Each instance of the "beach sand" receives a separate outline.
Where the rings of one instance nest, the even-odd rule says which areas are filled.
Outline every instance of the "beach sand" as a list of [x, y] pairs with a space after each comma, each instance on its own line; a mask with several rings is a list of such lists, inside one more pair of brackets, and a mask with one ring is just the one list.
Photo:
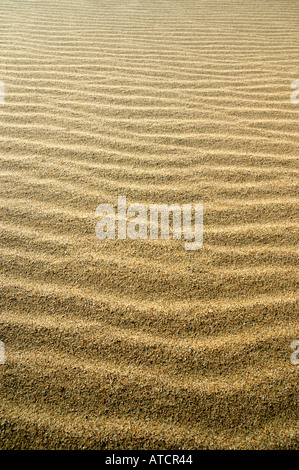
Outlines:
[[[298, 0], [39, 0], [2, 0], [0, 8], [0, 79], [5, 85], [5, 103], [0, 105], [1, 220], [0, 339], [5, 345], [6, 362], [0, 366], [0, 449], [298, 449], [298, 366], [291, 363], [291, 342], [299, 339], [297, 278], [296, 273], [298, 237], [298, 106], [291, 103], [291, 83], [299, 77], [298, 54]], [[104, 203], [116, 204], [118, 195], [126, 196], [128, 203], [204, 204], [204, 244], [199, 251], [185, 251], [182, 240], [98, 240], [95, 234], [97, 205]]]

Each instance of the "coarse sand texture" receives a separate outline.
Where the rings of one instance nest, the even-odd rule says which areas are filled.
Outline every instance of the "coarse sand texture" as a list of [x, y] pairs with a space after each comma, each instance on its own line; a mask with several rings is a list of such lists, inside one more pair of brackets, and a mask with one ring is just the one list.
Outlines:
[[[0, 79], [5, 96], [0, 100], [1, 252], [0, 296], [0, 340], [5, 348], [5, 361], [0, 366], [0, 449], [298, 449], [298, 365], [291, 363], [292, 342], [299, 339], [298, 304], [298, 130], [299, 104], [291, 100], [293, 82], [299, 79], [299, 0], [0, 0]], [[204, 241], [201, 249], [187, 252], [181, 239], [98, 239], [95, 234], [98, 204], [116, 204], [119, 196], [125, 196], [128, 204], [204, 204]]]

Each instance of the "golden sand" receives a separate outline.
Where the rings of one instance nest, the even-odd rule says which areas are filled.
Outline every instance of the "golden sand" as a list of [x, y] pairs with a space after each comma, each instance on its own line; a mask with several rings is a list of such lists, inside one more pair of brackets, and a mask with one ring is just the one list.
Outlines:
[[[6, 363], [0, 366], [0, 449], [298, 449], [298, 367], [290, 363], [291, 342], [299, 338], [296, 265], [298, 237], [298, 107], [291, 103], [291, 82], [299, 77], [298, 57], [299, 5], [295, 0], [2, 0], [0, 8], [0, 78], [5, 84], [5, 104], [0, 105], [1, 139], [1, 295], [0, 340], [5, 343]], [[116, 203], [118, 194], [126, 196], [129, 203], [202, 203], [204, 207], [204, 245], [199, 251], [186, 252], [180, 240], [97, 240], [95, 210], [99, 203]]]

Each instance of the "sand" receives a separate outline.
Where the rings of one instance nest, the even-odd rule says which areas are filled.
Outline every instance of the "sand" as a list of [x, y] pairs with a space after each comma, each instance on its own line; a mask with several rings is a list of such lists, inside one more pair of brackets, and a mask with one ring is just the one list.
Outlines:
[[[5, 84], [5, 103], [0, 105], [1, 135], [1, 278], [0, 340], [5, 344], [6, 363], [0, 366], [0, 449], [298, 449], [298, 367], [290, 362], [291, 342], [299, 339], [297, 278], [296, 273], [298, 237], [298, 106], [291, 103], [291, 82], [299, 78], [298, 55], [298, 0], [18, 0], [2, 0], [0, 8], [0, 78]], [[97, 240], [95, 209], [101, 203], [116, 204], [118, 195], [126, 196], [128, 203], [202, 203], [204, 207], [204, 245], [199, 251], [185, 252], [182, 240]]]

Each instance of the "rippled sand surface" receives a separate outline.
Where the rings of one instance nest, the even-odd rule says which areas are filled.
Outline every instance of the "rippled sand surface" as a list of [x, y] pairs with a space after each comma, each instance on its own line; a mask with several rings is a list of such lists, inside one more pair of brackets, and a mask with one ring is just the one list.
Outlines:
[[[0, 8], [0, 78], [5, 84], [5, 103], [0, 105], [1, 220], [0, 339], [5, 343], [6, 363], [0, 366], [0, 449], [298, 449], [298, 367], [290, 363], [291, 342], [299, 338], [296, 265], [298, 261], [298, 105], [291, 104], [291, 82], [299, 77], [298, 54], [299, 11], [298, 0], [39, 0], [2, 0]], [[99, 203], [116, 204], [118, 195], [126, 195], [128, 203], [204, 203], [204, 245], [199, 251], [185, 252], [182, 240], [97, 240], [95, 210]]]

